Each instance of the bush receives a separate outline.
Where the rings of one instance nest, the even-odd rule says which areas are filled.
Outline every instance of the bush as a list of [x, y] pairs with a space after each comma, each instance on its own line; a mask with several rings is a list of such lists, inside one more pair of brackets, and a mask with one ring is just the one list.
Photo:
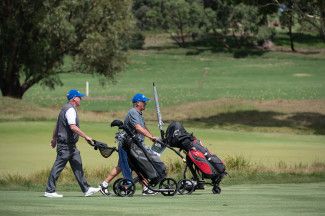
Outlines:
[[136, 32], [132, 34], [131, 39], [129, 46], [130, 49], [142, 49], [145, 42], [145, 36], [140, 32]]
[[272, 40], [274, 38], [275, 34], [275, 30], [266, 26], [261, 26], [263, 27], [260, 27], [256, 36], [256, 38], [258, 45], [263, 45], [264, 42], [268, 40]]

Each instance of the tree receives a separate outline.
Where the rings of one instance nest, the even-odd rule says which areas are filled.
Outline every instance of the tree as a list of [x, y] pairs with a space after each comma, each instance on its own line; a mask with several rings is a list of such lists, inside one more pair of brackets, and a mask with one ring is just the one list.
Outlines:
[[217, 40], [226, 48], [230, 47], [227, 42], [227, 38], [229, 38], [230, 33], [239, 49], [242, 45], [250, 45], [254, 43], [257, 38], [256, 36], [258, 35], [260, 26], [259, 23], [262, 23], [263, 17], [260, 13], [257, 7], [251, 4], [238, 3], [237, 1], [225, 0], [204, 0], [205, 11], [205, 25], [207, 28], [207, 32], [212, 31]]
[[53, 89], [56, 85], [61, 84], [59, 74], [67, 71], [63, 70], [63, 61], [66, 56], [70, 56], [72, 60], [71, 71], [76, 71], [84, 73], [94, 73], [102, 75], [108, 79], [113, 79], [115, 74], [121, 70], [125, 64], [126, 60], [125, 52], [132, 27], [131, 0], [88, 0], [82, 1], [60, 0], [3, 0], [0, 4], [0, 86], [2, 95], [17, 98], [22, 98], [24, 94], [29, 88], [38, 83]]
[[281, 25], [287, 27], [289, 31], [288, 34], [289, 34], [291, 50], [294, 52], [296, 51], [294, 47], [294, 43], [293, 39], [292, 28], [294, 24], [294, 17], [293, 8], [293, 4], [291, 0], [290, 0], [286, 3], [288, 4], [281, 4], [280, 7], [281, 14], [280, 19]]
[[170, 34], [172, 39], [181, 47], [185, 47], [186, 40], [188, 37], [198, 33], [200, 28], [200, 24], [202, 24], [204, 14], [203, 11], [203, 6], [200, 1], [192, 0], [166, 0], [164, 6], [166, 14], [165, 19], [165, 23], [167, 24], [168, 30]]
[[259, 15], [257, 7], [253, 6], [246, 5], [242, 3], [240, 3], [233, 8], [233, 13], [231, 19], [231, 25], [232, 33], [233, 37], [237, 43], [238, 48], [239, 47], [243, 44], [247, 42], [249, 42], [250, 38], [256, 35], [257, 35], [259, 28], [258, 24], [262, 20], [262, 16]]
[[275, 4], [279, 6], [284, 5], [290, 7], [287, 7], [289, 11], [287, 12], [289, 13], [297, 15], [297, 16], [300, 21], [304, 21], [308, 23], [314, 27], [319, 33], [320, 37], [324, 42], [325, 40], [325, 0], [311, 0], [307, 1], [301, 0], [273, 0], [273, 4]]
[[160, 30], [165, 29], [164, 18], [163, 19], [164, 13], [164, 1], [160, 0], [133, 0], [133, 5], [132, 10], [134, 15], [137, 20], [137, 26], [142, 30]]

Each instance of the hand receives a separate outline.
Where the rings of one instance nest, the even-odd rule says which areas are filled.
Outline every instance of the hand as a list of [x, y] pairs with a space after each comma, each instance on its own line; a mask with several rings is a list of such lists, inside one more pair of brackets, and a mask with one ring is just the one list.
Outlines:
[[51, 142], [51, 147], [54, 148], [56, 147], [56, 139], [52, 139]]
[[149, 139], [153, 142], [155, 142], [160, 138], [158, 137], [152, 137]]
[[91, 137], [87, 136], [85, 136], [85, 140], [88, 142], [91, 142], [92, 144], [93, 140]]

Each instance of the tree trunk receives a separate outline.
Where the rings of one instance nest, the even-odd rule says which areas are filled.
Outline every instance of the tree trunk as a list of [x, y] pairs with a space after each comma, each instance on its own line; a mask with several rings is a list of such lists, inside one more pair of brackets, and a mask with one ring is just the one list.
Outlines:
[[20, 84], [18, 79], [13, 80], [11, 81], [7, 79], [8, 80], [4, 80], [2, 79], [0, 88], [1, 88], [2, 95], [5, 96], [11, 97], [13, 98], [22, 99], [23, 95], [25, 92], [22, 88]]
[[296, 51], [294, 47], [293, 37], [292, 32], [293, 20], [293, 16], [292, 12], [290, 12], [289, 19], [290, 19], [289, 22], [289, 27], [288, 25], [289, 30], [289, 34], [290, 40], [291, 49], [294, 53]]
[[[1, 74], [0, 81], [0, 88], [3, 96], [6, 96], [15, 98], [20, 99], [22, 98], [25, 91], [22, 87], [19, 80], [19, 68], [14, 61], [12, 64], [13, 65], [12, 72], [8, 73], [8, 72]], [[7, 76], [3, 75], [6, 74], [7, 74]]]
[[325, 43], [325, 0], [318, 0], [318, 3], [320, 11], [320, 36]]
[[11, 42], [9, 47], [10, 51], [9, 58], [5, 65], [3, 62], [1, 65], [0, 84], [0, 88], [3, 96], [7, 96], [15, 98], [21, 99], [25, 91], [23, 89], [20, 83], [19, 76], [20, 65], [17, 61], [19, 53], [19, 38], [17, 38]]

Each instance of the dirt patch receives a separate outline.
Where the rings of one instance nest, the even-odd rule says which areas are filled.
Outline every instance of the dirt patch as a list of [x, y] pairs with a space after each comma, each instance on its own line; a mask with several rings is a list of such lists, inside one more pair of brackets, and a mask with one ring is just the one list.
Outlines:
[[[262, 101], [250, 100], [228, 99], [218, 99], [220, 100], [198, 102], [186, 104], [169, 108], [162, 111], [163, 117], [165, 121], [180, 121], [202, 127], [207, 127], [211, 128], [215, 127], [233, 130], [239, 130], [265, 132], [277, 132], [303, 134], [325, 134], [325, 100], [280, 100]], [[151, 114], [151, 120], [155, 121], [154, 113]]]
[[113, 101], [126, 101], [127, 99], [126, 97], [122, 96], [102, 96], [96, 97], [88, 96], [90, 97], [86, 97], [85, 100], [90, 101], [100, 101], [104, 100]]
[[[162, 108], [162, 114], [165, 120], [179, 120], [181, 121], [189, 119], [207, 117], [216, 115], [222, 113], [233, 112], [247, 110], [271, 111], [286, 114], [296, 113], [300, 112], [309, 113], [317, 113], [325, 115], [325, 100], [274, 100], [264, 101], [254, 100], [232, 99], [217, 99], [219, 100], [206, 101], [194, 102], [181, 105], [174, 106], [166, 108]], [[154, 113], [150, 114], [152, 115], [148, 115], [148, 119], [155, 119]]]
[[296, 73], [292, 75], [295, 77], [310, 77], [311, 75], [312, 74], [302, 73]]
[[272, 100], [268, 101], [252, 101], [251, 103], [259, 110], [269, 110], [287, 113], [306, 112], [314, 113], [325, 114], [325, 100]]

